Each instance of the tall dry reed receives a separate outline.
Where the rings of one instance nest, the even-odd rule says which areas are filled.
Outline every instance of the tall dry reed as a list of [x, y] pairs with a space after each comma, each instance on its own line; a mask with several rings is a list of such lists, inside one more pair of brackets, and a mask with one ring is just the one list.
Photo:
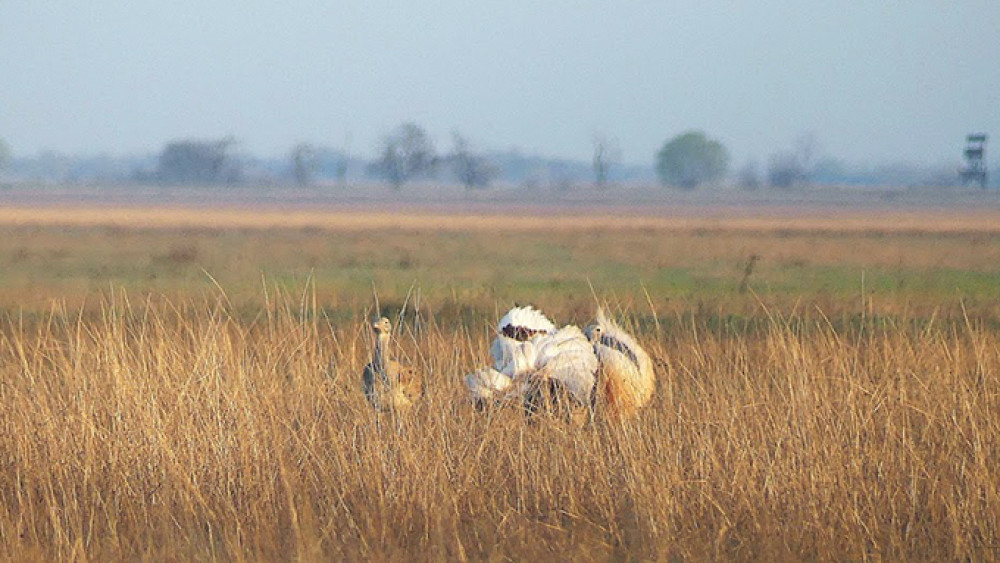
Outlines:
[[598, 417], [583, 429], [542, 417], [527, 420], [517, 406], [479, 413], [466, 401], [459, 376], [485, 363], [495, 310], [458, 323], [432, 317], [403, 321], [399, 347], [429, 380], [426, 399], [408, 416], [374, 415], [359, 392], [359, 376], [370, 350], [364, 311], [351, 311], [352, 321], [332, 323], [306, 298], [269, 296], [254, 315], [235, 314], [225, 300], [132, 303], [117, 294], [95, 314], [55, 307], [41, 318], [4, 318], [0, 324], [0, 556], [13, 560], [188, 559], [192, 560], [525, 559], [544, 556], [588, 560], [634, 557], [665, 559], [997, 559], [1000, 549], [1000, 334], [972, 323], [880, 324], [867, 320], [843, 329], [817, 312], [783, 317], [763, 311], [755, 329], [718, 328], [697, 315], [659, 331], [652, 322], [631, 324], [659, 365], [660, 388], [652, 406], [634, 421], [615, 423]]

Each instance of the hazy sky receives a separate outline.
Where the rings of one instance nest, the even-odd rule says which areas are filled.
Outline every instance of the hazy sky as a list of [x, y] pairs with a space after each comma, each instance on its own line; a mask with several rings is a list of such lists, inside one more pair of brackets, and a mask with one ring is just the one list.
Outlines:
[[647, 162], [668, 137], [691, 128], [703, 129], [729, 146], [736, 164], [751, 158], [761, 161], [805, 132], [814, 132], [824, 153], [853, 161], [874, 160], [946, 161], [959, 158], [965, 133], [975, 129], [992, 133], [991, 153], [1000, 154], [1000, 0], [691, 1], [437, 0], [430, 2], [379, 1], [135, 0], [74, 2], [51, 0], [0, 0], [0, 136], [22, 156], [44, 148], [88, 154], [158, 151], [163, 143], [174, 138], [235, 136], [246, 150], [259, 154], [284, 154], [298, 141], [349, 147], [356, 154], [370, 154], [383, 133], [406, 119], [424, 124], [442, 149], [448, 147], [452, 130], [460, 130], [480, 147], [589, 159], [596, 131], [618, 139], [626, 162]]

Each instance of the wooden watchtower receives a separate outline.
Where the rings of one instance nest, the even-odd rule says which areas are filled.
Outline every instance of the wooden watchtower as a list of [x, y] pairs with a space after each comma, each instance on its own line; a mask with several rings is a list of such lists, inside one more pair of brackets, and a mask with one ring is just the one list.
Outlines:
[[988, 178], [985, 157], [985, 147], [988, 135], [980, 133], [967, 135], [967, 142], [964, 154], [966, 165], [960, 172], [960, 176], [963, 184], [974, 182], [979, 184], [981, 188], [986, 188]]

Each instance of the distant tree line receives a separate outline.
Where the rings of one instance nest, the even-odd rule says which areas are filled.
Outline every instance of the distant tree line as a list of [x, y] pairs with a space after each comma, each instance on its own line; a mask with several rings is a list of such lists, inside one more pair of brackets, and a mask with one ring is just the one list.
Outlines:
[[[727, 150], [721, 142], [709, 138], [702, 131], [690, 131], [674, 137], [666, 142], [656, 156], [656, 170], [661, 183], [690, 189], [706, 183], [717, 183], [727, 176], [730, 158]], [[769, 158], [763, 180], [755, 163], [749, 161], [737, 171], [734, 179], [737, 186], [747, 189], [756, 189], [764, 185], [781, 189], [800, 187], [807, 185], [824, 169], [818, 159], [818, 142], [813, 134], [803, 134], [796, 139], [792, 148], [774, 153]]]
[[405, 123], [382, 139], [378, 159], [371, 163], [369, 170], [373, 173], [386, 179], [394, 189], [400, 189], [403, 184], [414, 179], [424, 177], [429, 178], [434, 176], [439, 162], [434, 145], [423, 128], [413, 123]]
[[[453, 132], [449, 149], [440, 152], [430, 134], [417, 123], [406, 122], [386, 133], [379, 140], [374, 158], [368, 160], [350, 155], [346, 147], [332, 148], [305, 142], [295, 144], [283, 157], [255, 158], [241, 151], [235, 138], [170, 140], [154, 155], [76, 157], [45, 150], [32, 157], [14, 156], [0, 138], [0, 177], [9, 182], [30, 181], [53, 183], [129, 183], [186, 186], [219, 186], [243, 184], [347, 187], [349, 183], [381, 181], [397, 190], [414, 181], [434, 181], [459, 184], [470, 190], [487, 188], [498, 181], [528, 189], [565, 190], [587, 184], [602, 190], [618, 184], [658, 183], [683, 189], [726, 184], [745, 189], [772, 188], [786, 190], [817, 184], [909, 186], [957, 185], [957, 162], [953, 167], [895, 163], [857, 166], [821, 156], [816, 136], [807, 133], [796, 138], [789, 148], [772, 152], [762, 164], [750, 160], [732, 171], [730, 154], [723, 143], [700, 130], [687, 131], [667, 139], [654, 156], [653, 166], [624, 165], [616, 139], [600, 132], [592, 138], [592, 161], [536, 157], [515, 151], [484, 152], [460, 132]], [[993, 185], [1000, 185], [1000, 175], [993, 175]]]
[[387, 180], [393, 188], [399, 189], [408, 181], [423, 178], [434, 178], [441, 169], [448, 169], [456, 180], [468, 189], [483, 188], [489, 186], [499, 173], [498, 167], [484, 156], [475, 152], [469, 140], [458, 132], [453, 132], [453, 147], [450, 153], [438, 155], [433, 142], [425, 130], [417, 124], [408, 122], [403, 124], [382, 139], [379, 149], [379, 157], [368, 167], [371, 172]]

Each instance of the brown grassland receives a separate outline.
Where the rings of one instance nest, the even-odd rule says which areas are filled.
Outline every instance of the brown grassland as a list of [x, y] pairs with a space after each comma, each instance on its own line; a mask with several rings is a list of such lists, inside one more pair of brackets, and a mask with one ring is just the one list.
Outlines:
[[[1000, 212], [838, 212], [812, 215], [563, 213], [552, 219], [546, 210], [462, 216], [427, 209], [408, 213], [313, 210], [7, 208], [0, 209], [0, 556], [9, 560], [522, 560], [543, 557], [571, 560], [839, 559], [996, 560], [1000, 554]], [[466, 398], [460, 376], [485, 364], [497, 316], [514, 303], [533, 302], [561, 323], [587, 323], [599, 299], [644, 343], [659, 369], [654, 402], [633, 421], [608, 420], [599, 409], [583, 429], [546, 416], [525, 417], [515, 404], [478, 413]], [[375, 415], [362, 398], [359, 377], [372, 349], [365, 321], [376, 308], [398, 320], [397, 347], [428, 381], [426, 396], [413, 413]]]

